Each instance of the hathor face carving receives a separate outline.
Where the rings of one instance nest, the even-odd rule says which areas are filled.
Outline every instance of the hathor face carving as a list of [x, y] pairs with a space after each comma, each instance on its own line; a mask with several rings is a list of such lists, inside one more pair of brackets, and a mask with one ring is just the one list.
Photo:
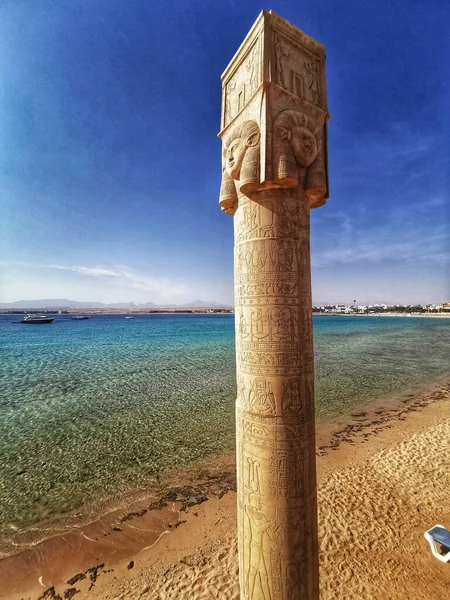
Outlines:
[[284, 123], [275, 127], [275, 141], [286, 142], [290, 144], [297, 163], [302, 167], [308, 167], [314, 161], [317, 156], [318, 151], [316, 139], [312, 132], [306, 127], [302, 125], [296, 125], [290, 124], [291, 128]]
[[316, 161], [318, 154], [318, 139], [316, 123], [307, 115], [295, 110], [281, 111], [275, 120], [273, 132], [274, 155], [273, 153], [275, 181], [284, 187], [296, 187], [300, 181], [303, 186], [309, 168]]
[[303, 167], [308, 167], [313, 162], [317, 155], [317, 143], [313, 134], [305, 127], [297, 127], [292, 131], [291, 144], [297, 163]]
[[237, 189], [244, 194], [250, 193], [258, 187], [260, 180], [260, 154], [259, 150], [260, 134], [256, 121], [251, 120], [244, 123], [240, 129], [233, 131], [224, 146], [222, 182], [219, 202], [221, 207], [227, 214], [234, 215], [237, 207]]
[[239, 179], [244, 158], [246, 153], [249, 148], [255, 147], [259, 144], [260, 136], [259, 129], [254, 121], [248, 121], [243, 126], [237, 137], [235, 137], [226, 150], [225, 155], [225, 170], [232, 179], [237, 180]]
[[226, 151], [225, 160], [225, 168], [228, 174], [234, 179], [238, 179], [240, 172], [243, 160], [247, 147], [242, 138], [236, 138], [230, 145]]

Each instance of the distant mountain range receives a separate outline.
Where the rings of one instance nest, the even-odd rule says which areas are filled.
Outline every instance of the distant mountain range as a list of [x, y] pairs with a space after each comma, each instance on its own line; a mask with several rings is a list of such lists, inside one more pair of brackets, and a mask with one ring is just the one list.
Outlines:
[[180, 305], [174, 304], [166, 304], [160, 305], [150, 302], [138, 304], [132, 302], [126, 303], [106, 303], [87, 301], [75, 301], [63, 298], [64, 299], [48, 299], [22, 300], [9, 303], [0, 303], [0, 309], [56, 309], [79, 308], [85, 309], [92, 308], [107, 308], [128, 309], [139, 308], [137, 309], [148, 308], [227, 308], [230, 306], [211, 301], [196, 300], [192, 302]]

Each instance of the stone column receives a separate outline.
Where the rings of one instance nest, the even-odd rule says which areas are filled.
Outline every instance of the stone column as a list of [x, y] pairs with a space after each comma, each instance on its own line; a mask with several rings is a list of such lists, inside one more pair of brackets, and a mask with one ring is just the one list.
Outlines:
[[235, 311], [238, 397], [236, 401], [239, 565], [241, 598], [247, 600], [318, 600], [318, 562], [313, 353], [309, 231], [310, 208], [323, 205], [328, 194], [326, 155], [326, 123], [325, 58], [323, 46], [271, 11], [263, 10], [223, 75], [222, 129], [219, 135], [223, 142], [223, 173], [220, 201], [221, 209], [234, 217], [235, 249]]

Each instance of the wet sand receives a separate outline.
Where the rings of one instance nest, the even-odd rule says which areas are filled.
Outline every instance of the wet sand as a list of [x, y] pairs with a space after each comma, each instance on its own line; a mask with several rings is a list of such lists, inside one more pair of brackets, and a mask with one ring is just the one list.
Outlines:
[[[441, 563], [432, 556], [422, 533], [438, 522], [450, 528], [450, 506], [448, 500], [450, 485], [450, 381], [447, 377], [433, 385], [392, 398], [381, 399], [352, 413], [317, 425], [317, 449], [321, 583], [321, 599], [439, 599], [450, 595], [450, 565]], [[0, 561], [0, 598], [11, 600], [40, 600], [74, 598], [109, 599], [114, 598], [164, 600], [238, 599], [236, 544], [236, 505], [234, 455], [226, 455], [198, 465], [189, 472], [175, 473], [156, 490], [128, 499], [95, 523], [71, 529], [17, 555]]]

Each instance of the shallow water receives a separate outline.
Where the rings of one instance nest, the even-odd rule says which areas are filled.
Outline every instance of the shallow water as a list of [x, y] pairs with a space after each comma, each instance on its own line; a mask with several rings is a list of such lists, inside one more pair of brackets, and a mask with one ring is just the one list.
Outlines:
[[[24, 531], [31, 541], [30, 530], [33, 526], [76, 511], [85, 512], [88, 506], [149, 485], [162, 473], [212, 454], [232, 449], [234, 445], [235, 364], [233, 315], [135, 315], [131, 321], [121, 315], [96, 315], [85, 321], [74, 321], [62, 315], [57, 317], [53, 324], [40, 326], [12, 324], [13, 316], [0, 316], [0, 551], [10, 552]], [[386, 317], [321, 317], [314, 318], [317, 416], [322, 418], [341, 413], [381, 396], [432, 380], [449, 371], [450, 319]]]

